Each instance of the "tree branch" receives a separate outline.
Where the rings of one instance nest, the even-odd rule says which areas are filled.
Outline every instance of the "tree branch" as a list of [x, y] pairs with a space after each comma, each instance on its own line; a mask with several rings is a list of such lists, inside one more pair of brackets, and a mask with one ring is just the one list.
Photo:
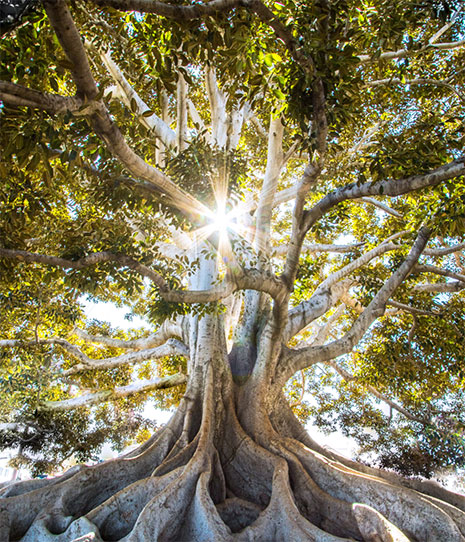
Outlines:
[[6, 249], [0, 247], [0, 258], [4, 258], [29, 263], [37, 263], [54, 266], [66, 269], [83, 269], [90, 266], [108, 262], [115, 262], [135, 271], [141, 275], [150, 279], [162, 290], [166, 289], [166, 282], [162, 276], [144, 265], [129, 257], [121, 254], [115, 254], [108, 251], [97, 252], [76, 260], [72, 260], [20, 250]]
[[211, 118], [212, 140], [221, 148], [225, 148], [227, 141], [227, 130], [226, 105], [226, 101], [224, 96], [218, 86], [215, 72], [212, 67], [207, 67], [205, 71], [205, 80], [208, 97], [210, 105]]
[[413, 290], [420, 292], [443, 293], [451, 293], [458, 292], [465, 289], [465, 282], [458, 281], [454, 282], [447, 282], [449, 283], [442, 282], [434, 283], [418, 284], [413, 286]]
[[427, 311], [413, 307], [409, 305], [390, 299], [386, 304], [399, 309], [404, 312], [408, 312], [414, 315], [435, 316], [439, 314], [431, 311]]
[[379, 55], [358, 55], [361, 64], [365, 63], [376, 62], [380, 60], [391, 60], [403, 58], [421, 53], [431, 49], [432, 48], [440, 50], [451, 50], [465, 46], [465, 40], [461, 40], [456, 42], [433, 44], [431, 44], [419, 50], [400, 49], [396, 51], [389, 51], [382, 53]]
[[[362, 383], [363, 386], [373, 395], [387, 404], [392, 408], [411, 420], [424, 425], [425, 424], [429, 423], [429, 421], [414, 415], [406, 409], [379, 391], [371, 385]], [[351, 374], [333, 361], [326, 361], [325, 364], [333, 368], [345, 381], [349, 382], [354, 381], [360, 383], [360, 379]]]
[[187, 85], [182, 73], [178, 70], [177, 90], [176, 99], [177, 124], [176, 131], [176, 145], [179, 153], [187, 147], [187, 124], [188, 120], [187, 97]]
[[353, 199], [358, 199], [367, 196], [378, 196], [380, 195], [393, 197], [431, 186], [435, 186], [445, 181], [459, 176], [465, 174], [465, 156], [453, 161], [423, 175], [417, 175], [401, 179], [391, 179], [379, 182], [365, 183], [360, 185], [353, 183], [337, 189], [330, 193], [322, 199], [312, 208], [305, 212], [304, 223], [305, 233], [330, 209], [341, 202]]
[[270, 224], [273, 200], [275, 194], [283, 160], [283, 153], [282, 146], [284, 127], [279, 117], [275, 119], [271, 118], [269, 128], [266, 170], [256, 213], [256, 231], [255, 244], [261, 250], [266, 251], [269, 242], [270, 228]]
[[[100, 100], [95, 102], [94, 112], [89, 116], [93, 128], [106, 144], [111, 153], [121, 161], [134, 176], [145, 180], [155, 185], [160, 192], [165, 196], [166, 203], [178, 209], [191, 219], [196, 220], [197, 214], [206, 211], [205, 206], [192, 196], [180, 188], [163, 173], [147, 163], [130, 148], [117, 126], [112, 120], [103, 102]], [[44, 0], [44, 4], [47, 14], [65, 53], [73, 66], [72, 73], [77, 89], [77, 95], [88, 100], [93, 100], [97, 98], [98, 90], [90, 68], [81, 38], [68, 9], [65, 0]]]
[[424, 255], [431, 256], [443, 256], [458, 252], [459, 252], [465, 249], [465, 243], [461, 243], [451, 247], [437, 248], [426, 248], [424, 251]]
[[329, 275], [318, 287], [315, 293], [325, 291], [346, 276], [370, 262], [372, 260], [390, 251], [399, 250], [401, 246], [390, 241], [388, 242], [384, 242], [354, 260], [342, 268]]
[[137, 339], [127, 340], [98, 335], [98, 336], [89, 334], [85, 331], [78, 328], [73, 329], [73, 333], [78, 337], [84, 341], [122, 349], [140, 350], [157, 347], [161, 345], [171, 338], [178, 337], [182, 337], [182, 329], [178, 322], [174, 322], [166, 320], [157, 331], [148, 336]]
[[186, 6], [171, 4], [154, 0], [87, 0], [98, 6], [105, 6], [124, 11], [137, 11], [145, 13], [151, 13], [182, 22], [219, 14], [228, 12], [237, 7], [244, 5], [244, 0], [212, 0], [206, 3], [202, 3]]
[[290, 351], [282, 359], [280, 365], [280, 382], [284, 382], [297, 371], [315, 363], [331, 360], [353, 350], [354, 346], [358, 343], [373, 322], [385, 313], [385, 306], [389, 299], [411, 271], [418, 260], [432, 232], [427, 228], [422, 228], [409, 254], [405, 260], [380, 289], [368, 306], [361, 314], [350, 329], [343, 337], [323, 346], [306, 348]]
[[82, 407], [87, 407], [109, 401], [111, 401], [141, 393], [148, 393], [156, 390], [167, 389], [187, 383], [187, 376], [181, 373], [175, 374], [161, 378], [157, 378], [149, 380], [142, 380], [126, 386], [117, 387], [112, 390], [103, 390], [60, 401], [46, 401], [39, 406], [39, 409], [45, 411], [64, 411]]
[[317, 291], [309, 299], [302, 302], [297, 306], [290, 310], [288, 316], [288, 321], [285, 329], [283, 338], [284, 342], [288, 341], [298, 333], [307, 327], [311, 323], [323, 315], [341, 299], [342, 295], [347, 291], [349, 284], [342, 282]]
[[219, 301], [226, 298], [238, 290], [254, 290], [266, 293], [276, 300], [281, 301], [286, 294], [286, 286], [279, 278], [271, 274], [255, 269], [249, 268], [240, 270], [234, 275], [228, 274], [222, 282], [223, 283], [206, 290], [177, 290], [163, 291], [162, 295], [165, 300], [170, 302], [187, 303], [203, 303]]
[[419, 78], [407, 80], [403, 80], [398, 78], [386, 78], [388, 79], [374, 80], [365, 84], [368, 86], [373, 87], [385, 85], [428, 85], [439, 86], [447, 88], [453, 92], [462, 100], [464, 99], [464, 95], [456, 89], [453, 85], [446, 81], [424, 78]]
[[175, 339], [170, 339], [162, 345], [155, 347], [113, 357], [101, 359], [94, 359], [90, 358], [77, 347], [64, 339], [56, 337], [57, 338], [41, 339], [38, 341], [24, 341], [17, 339], [12, 339], [0, 340], [0, 348], [27, 347], [39, 344], [44, 345], [59, 345], [74, 358], [78, 360], [78, 364], [68, 369], [61, 372], [58, 377], [65, 377], [85, 371], [90, 370], [106, 370], [129, 364], [133, 364], [152, 359], [157, 359], [171, 355], [179, 355], [188, 356], [188, 351], [186, 346], [181, 342]]
[[68, 112], [76, 113], [84, 104], [83, 100], [78, 97], [72, 97], [62, 96], [46, 92], [42, 92], [30, 89], [18, 84], [5, 81], [0, 81], [0, 100], [7, 104], [18, 106], [23, 106], [45, 110], [51, 113], [64, 113]]
[[339, 282], [346, 276], [368, 263], [375, 258], [389, 251], [401, 249], [401, 247], [391, 242], [384, 242], [370, 251], [369, 251], [337, 271], [328, 276], [317, 288], [309, 300], [303, 302], [289, 313], [289, 320], [286, 330], [285, 340], [288, 340], [314, 320], [322, 315], [334, 305], [348, 289], [349, 284]]
[[431, 265], [421, 264], [417, 264], [414, 269], [414, 271], [424, 273], [430, 273], [439, 275], [454, 279], [465, 283], [465, 275], [460, 274], [444, 269]]
[[391, 215], [397, 218], [402, 219], [403, 215], [399, 212], [384, 204], [372, 198], [367, 197], [363, 197], [362, 196], [361, 201], [368, 203], [380, 209], [386, 213]]
[[[306, 254], [309, 253], [327, 252], [332, 253], [348, 253], [358, 251], [362, 246], [363, 248], [364, 243], [354, 243], [356, 244], [341, 245], [333, 244], [311, 244], [303, 246], [301, 252]], [[287, 254], [287, 246], [283, 245], [278, 245], [280, 246], [273, 247], [273, 255], [283, 255]]]
[[[152, 130], [165, 146], [172, 148], [176, 145], [176, 135], [172, 129], [161, 119], [154, 113], [147, 117], [142, 114], [151, 109], [140, 97], [127, 80], [108, 52], [104, 53], [100, 52], [99, 55], [102, 60], [121, 91], [118, 94], [127, 107], [132, 111], [131, 102], [136, 104], [136, 109], [135, 113], [138, 117], [139, 122], [149, 129]], [[88, 47], [93, 48], [92, 43]]]
[[[172, 355], [179, 355], [188, 356], [188, 351], [186, 346], [178, 340], [173, 339], [169, 339], [166, 343], [157, 347], [132, 352], [118, 356], [101, 359], [91, 359], [81, 352], [79, 355], [80, 363], [68, 369], [63, 371], [58, 375], [60, 378], [65, 377], [85, 371], [92, 370], [106, 370], [111, 369], [125, 365], [139, 363], [143, 361], [158, 359]], [[60, 339], [59, 344], [75, 357], [77, 348]]]

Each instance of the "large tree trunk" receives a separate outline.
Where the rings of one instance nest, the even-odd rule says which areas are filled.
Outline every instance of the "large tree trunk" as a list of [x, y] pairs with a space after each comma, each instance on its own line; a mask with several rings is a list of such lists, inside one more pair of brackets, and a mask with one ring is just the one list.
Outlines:
[[140, 448], [123, 457], [90, 467], [74, 468], [56, 479], [24, 481], [4, 488], [0, 518], [1, 540], [48, 541], [68, 542], [72, 540], [139, 541], [306, 541], [335, 542], [339, 540], [452, 542], [465, 540], [465, 498], [442, 489], [434, 484], [404, 479], [391, 473], [384, 473], [335, 456], [312, 441], [292, 413], [283, 396], [278, 397], [271, 412], [267, 404], [267, 391], [255, 377], [235, 384], [230, 368], [220, 317], [211, 315], [193, 319], [191, 335], [196, 347], [190, 362], [190, 378], [185, 395], [174, 417]]

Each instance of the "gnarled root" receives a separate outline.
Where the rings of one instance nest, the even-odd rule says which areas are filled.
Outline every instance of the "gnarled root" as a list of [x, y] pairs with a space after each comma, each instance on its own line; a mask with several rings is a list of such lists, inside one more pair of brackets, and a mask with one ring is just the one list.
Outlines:
[[465, 513], [460, 509], [461, 499], [446, 492], [447, 501], [431, 494], [435, 488], [427, 486], [431, 491], [427, 494], [397, 475], [383, 477], [383, 472], [335, 457], [306, 438], [294, 421], [271, 424], [261, 408], [257, 420], [263, 419], [262, 427], [239, 420], [235, 412], [247, 412], [247, 407], [236, 408], [231, 390], [226, 381], [214, 377], [212, 367], [202, 377], [205, 384], [201, 394], [191, 387], [174, 418], [142, 447], [121, 458], [97, 465], [68, 471], [64, 476], [41, 483], [28, 482], [5, 488], [0, 503], [0, 532], [6, 540], [57, 542], [84, 541], [159, 542], [281, 542], [285, 540], [323, 542], [365, 541], [372, 542], [464, 542]]

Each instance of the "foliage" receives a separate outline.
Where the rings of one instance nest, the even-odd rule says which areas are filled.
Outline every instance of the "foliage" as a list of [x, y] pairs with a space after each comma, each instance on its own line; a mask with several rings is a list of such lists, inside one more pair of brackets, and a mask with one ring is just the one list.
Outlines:
[[[131, 148], [150, 166], [157, 166], [211, 210], [215, 207], [214, 187], [219, 178], [228, 195], [227, 210], [256, 197], [263, 181], [267, 153], [266, 142], [256, 125], [268, 128], [270, 116], [283, 115], [286, 132], [283, 151], [295, 150], [279, 182], [279, 189], [290, 188], [301, 177], [308, 157], [317, 156], [314, 77], [322, 78], [327, 102], [328, 144], [325, 168], [306, 198], [308, 209], [337, 187], [370, 182], [380, 186], [378, 201], [383, 200], [381, 181], [420, 175], [460, 157], [464, 146], [464, 48], [444, 54], [427, 43], [458, 8], [454, 2], [379, 0], [361, 3], [352, 0], [264, 2], [291, 30], [301, 53], [313, 57], [313, 73], [304, 70], [270, 28], [242, 8], [207, 18], [201, 22], [175, 22], [154, 15], [95, 8], [91, 2], [76, 2], [71, 9], [84, 39], [91, 41], [92, 70], [98, 81], [100, 95]], [[183, 388], [122, 399], [105, 406], [51, 415], [39, 409], [43, 401], [69, 399], [78, 388], [92, 391], [126, 385], [134, 379], [159, 377], [187, 371], [183, 356], [167, 356], [156, 363], [76, 374], [73, 381], [57, 381], [56, 375], [77, 363], [67, 350], [39, 341], [70, 336], [86, 355], [98, 360], [124, 354], [119, 347], [91, 346], [73, 335], [76, 326], [91, 334], [128, 340], [147, 335], [147, 331], [121, 331], [101, 322], [86, 322], [82, 299], [110, 301], [158, 327], [167, 317], [216, 311], [222, 315], [224, 306], [166, 302], [159, 290], [128, 267], [106, 262], [76, 270], [1, 258], [0, 263], [0, 339], [22, 340], [21, 346], [0, 349], [0, 421], [21, 424], [20, 431], [2, 433], [0, 446], [20, 447], [19, 464], [34, 463], [35, 473], [52, 470], [73, 452], [82, 461], [94, 459], [106, 439], [119, 448], [150, 426], [141, 413], [146, 402], [168, 409], [179, 402]], [[192, 229], [179, 211], [170, 208], [169, 201], [146, 182], [137, 182], [90, 127], [84, 113], [38, 111], [5, 103], [0, 107], [2, 159], [0, 163], [0, 248], [52, 255], [75, 262], [102, 251], [126, 256], [162, 274], [170, 288], [185, 288], [199, 261], [184, 256], [165, 260], [160, 243], [175, 245], [170, 229], [176, 227], [186, 234]], [[359, 441], [361, 457], [407, 474], [430, 476], [443, 467], [463, 467], [465, 418], [460, 407], [465, 387], [464, 292], [435, 295], [414, 290], [426, 276], [414, 270], [396, 293], [395, 299], [414, 310], [386, 316], [373, 326], [354, 352], [338, 362], [355, 377], [349, 384], [326, 368], [310, 367], [305, 374], [306, 391], [313, 399], [294, 406], [298, 416], [323, 428], [341, 431]], [[404, 260], [420, 225], [431, 225], [435, 236], [431, 245], [437, 248], [463, 242], [465, 233], [465, 186], [463, 176], [427, 189], [390, 199], [391, 215], [357, 199], [335, 206], [319, 220], [306, 239], [310, 243], [357, 245], [345, 254], [310, 252], [302, 256], [291, 300], [294, 306], [308, 298], [326, 276], [345, 266], [396, 232], [407, 231], [398, 248], [350, 273], [352, 297], [365, 307]], [[7, 33], [0, 45], [0, 79], [50, 93], [71, 96], [76, 92], [69, 63], [40, 6], [24, 15], [22, 23]], [[229, 113], [245, 104], [254, 112], [256, 124], [247, 121], [236, 149], [224, 149], [206, 139], [212, 116], [204, 89], [206, 68], [215, 68], [219, 88], [228, 98], [223, 108]], [[176, 87], [182, 74], [201, 122], [188, 121], [189, 142], [184, 150], [163, 146], [158, 135], [140, 120], [154, 114], [176, 118]], [[139, 115], [135, 101], [128, 106], [106, 92], [114, 83], [97, 52], [108, 51], [149, 109]], [[291, 224], [289, 207], [275, 211], [271, 243], [276, 248], [288, 240]], [[463, 278], [465, 263], [461, 252], [436, 258], [425, 255], [421, 263], [435, 265]], [[383, 410], [369, 395], [368, 385], [403, 405], [420, 422]], [[259, 262], [257, 254], [252, 255], [249, 241], [233, 239], [238, 261]], [[465, 20], [461, 11], [455, 24], [448, 28], [440, 40], [463, 40]], [[346, 309], [333, 332], [338, 337], [356, 321], [356, 312]], [[301, 380], [297, 375], [287, 386], [291, 402], [299, 403]], [[409, 53], [391, 62], [380, 58], [383, 52], [404, 49]], [[444, 284], [450, 276], [427, 273], [429, 283]], [[306, 329], [291, 345], [312, 338], [315, 330]], [[271, 271], [281, 272], [283, 263], [267, 256]], [[410, 83], [417, 78], [446, 82], [442, 85]], [[219, 242], [211, 235], [212, 255]], [[247, 211], [245, 220], [253, 223], [253, 212]], [[366, 54], [372, 61], [359, 61]]]

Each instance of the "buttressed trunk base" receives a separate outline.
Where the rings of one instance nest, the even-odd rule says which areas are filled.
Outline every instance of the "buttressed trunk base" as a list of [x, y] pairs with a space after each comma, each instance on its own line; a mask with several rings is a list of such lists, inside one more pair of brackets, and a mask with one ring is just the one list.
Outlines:
[[0, 528], [4, 540], [68, 542], [72, 540], [192, 542], [196, 541], [281, 542], [285, 540], [322, 542], [377, 541], [459, 542], [465, 540], [465, 499], [432, 483], [404, 479], [394, 474], [375, 470], [335, 456], [312, 441], [280, 394], [272, 413], [267, 410], [259, 394], [253, 395], [253, 378], [239, 386], [233, 382], [224, 343], [219, 332], [220, 327], [213, 316], [198, 320], [196, 353], [191, 359], [191, 374], [185, 395], [172, 419], [139, 448], [125, 456], [93, 466], [73, 467], [61, 477], [20, 482], [3, 489]]

